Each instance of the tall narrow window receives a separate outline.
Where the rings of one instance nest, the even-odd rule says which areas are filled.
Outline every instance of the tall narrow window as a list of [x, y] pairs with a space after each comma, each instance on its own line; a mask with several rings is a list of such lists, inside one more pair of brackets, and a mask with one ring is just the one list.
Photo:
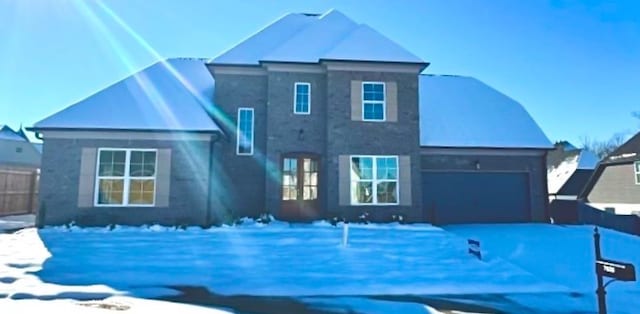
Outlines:
[[156, 168], [157, 151], [152, 149], [99, 149], [98, 162], [96, 192], [96, 206], [152, 206], [155, 202]]
[[363, 121], [385, 121], [385, 86], [383, 82], [362, 82], [362, 117]]
[[310, 101], [311, 87], [310, 83], [301, 83], [299, 82], [294, 84], [294, 114], [310, 114]]
[[640, 185], [640, 161], [636, 161], [635, 163], [634, 161], [634, 167], [635, 179], [635, 183]]
[[353, 156], [351, 159], [351, 204], [370, 204], [387, 205], [398, 204], [398, 160], [397, 156]]
[[298, 190], [298, 173], [297, 158], [283, 158], [283, 195], [282, 200], [297, 200]]
[[303, 200], [314, 200], [318, 198], [318, 167], [317, 160], [307, 158], [303, 158]]
[[254, 112], [253, 108], [238, 108], [237, 127], [237, 155], [252, 155], [254, 146]]

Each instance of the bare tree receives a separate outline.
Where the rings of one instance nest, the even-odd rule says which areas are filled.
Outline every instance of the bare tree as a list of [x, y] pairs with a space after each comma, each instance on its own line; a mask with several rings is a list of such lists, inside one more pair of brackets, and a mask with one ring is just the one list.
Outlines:
[[621, 145], [626, 141], [627, 134], [623, 132], [617, 132], [612, 137], [607, 140], [597, 140], [592, 138], [588, 136], [580, 136], [580, 142], [581, 148], [591, 151], [597, 155], [601, 159], [602, 159], [617, 149]]

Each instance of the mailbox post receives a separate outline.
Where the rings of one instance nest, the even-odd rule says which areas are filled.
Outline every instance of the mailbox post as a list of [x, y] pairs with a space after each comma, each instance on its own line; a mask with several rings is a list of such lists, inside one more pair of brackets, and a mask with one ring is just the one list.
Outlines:
[[[597, 288], [596, 292], [598, 300], [598, 310], [599, 314], [607, 314], [606, 303], [606, 292], [604, 287], [603, 278], [598, 269], [598, 264], [596, 262], [595, 267], [596, 267], [597, 283]], [[596, 261], [601, 261], [600, 239], [600, 235], [597, 227], [597, 225], [594, 230], [594, 235], [595, 255]]]
[[[602, 258], [600, 246], [600, 234], [597, 227], [594, 228], [594, 241], [596, 262], [595, 267], [597, 278], [597, 288], [596, 292], [598, 300], [598, 314], [607, 314], [606, 301], [606, 293], [605, 289], [607, 285], [614, 281], [636, 281], [635, 268], [632, 264]], [[604, 277], [613, 278], [606, 284], [604, 284]]]

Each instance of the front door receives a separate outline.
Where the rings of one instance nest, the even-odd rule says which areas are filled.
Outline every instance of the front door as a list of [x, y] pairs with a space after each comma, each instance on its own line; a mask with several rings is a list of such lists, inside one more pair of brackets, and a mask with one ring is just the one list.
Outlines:
[[285, 155], [282, 160], [282, 203], [281, 218], [286, 220], [301, 221], [313, 220], [320, 217], [319, 206], [318, 188], [319, 176], [319, 162], [317, 156], [306, 154], [292, 154], [290, 155]]

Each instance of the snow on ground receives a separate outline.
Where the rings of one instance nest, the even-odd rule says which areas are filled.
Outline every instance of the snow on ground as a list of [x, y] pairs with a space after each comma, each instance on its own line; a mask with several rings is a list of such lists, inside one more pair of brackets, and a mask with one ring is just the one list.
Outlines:
[[18, 215], [4, 216], [0, 217], [0, 233], [3, 232], [25, 228], [34, 226], [35, 220], [35, 215], [31, 214], [26, 214], [24, 215]]
[[[519, 224], [517, 225], [463, 225], [446, 227], [447, 230], [459, 235], [480, 240], [483, 253], [489, 259], [499, 257], [509, 261], [518, 267], [525, 269], [539, 279], [565, 286], [575, 293], [579, 293], [583, 297], [572, 299], [556, 299], [556, 302], [549, 298], [528, 294], [512, 294], [509, 298], [521, 304], [535, 305], [538, 309], [545, 311], [549, 309], [541, 306], [569, 308], [579, 312], [597, 308], [595, 296], [596, 283], [593, 235], [593, 226], [566, 226], [535, 224]], [[602, 228], [601, 246], [603, 258], [631, 263], [640, 268], [640, 237]], [[615, 282], [607, 287], [607, 299], [610, 313], [636, 313], [640, 306], [640, 282]]]
[[[21, 230], [11, 234], [0, 234], [0, 308], [3, 313], [37, 313], [47, 311], [67, 313], [110, 313], [104, 309], [119, 309], [128, 314], [153, 312], [158, 309], [175, 310], [168, 312], [199, 313], [229, 313], [224, 311], [159, 301], [139, 299], [124, 296], [125, 291], [119, 291], [101, 284], [80, 286], [67, 284], [63, 282], [55, 283], [45, 282], [33, 273], [41, 270], [43, 262], [51, 256], [38, 236], [36, 228]], [[79, 272], [79, 268], [71, 264], [66, 266]], [[104, 299], [101, 301], [89, 301], [95, 299]], [[81, 302], [75, 300], [87, 300]]]
[[55, 313], [76, 314], [105, 314], [112, 313], [135, 314], [160, 313], [218, 314], [230, 313], [225, 311], [191, 305], [173, 303], [169, 302], [161, 301], [140, 299], [128, 297], [112, 297], [105, 300], [91, 301], [79, 301], [64, 299], [44, 301], [35, 299], [27, 300], [22, 300], [0, 299], [0, 307], [4, 313], [47, 313], [51, 312]]
[[[0, 297], [7, 296], [0, 306], [24, 306], [30, 309], [49, 304], [64, 308], [87, 307], [82, 302], [99, 299], [88, 305], [97, 306], [123, 304], [143, 310], [158, 303], [135, 298], [164, 296], [167, 300], [202, 304], [249, 313], [251, 308], [233, 305], [267, 306], [288, 302], [303, 308], [340, 313], [350, 310], [361, 313], [438, 313], [433, 308], [441, 310], [461, 309], [470, 312], [492, 309], [508, 313], [588, 313], [596, 310], [591, 228], [587, 226], [567, 227], [543, 224], [450, 226], [443, 229], [427, 225], [351, 225], [349, 246], [341, 246], [342, 228], [325, 223], [306, 225], [275, 222], [268, 225], [247, 222], [240, 226], [207, 229], [191, 228], [184, 230], [165, 227], [65, 228], [26, 229], [12, 234], [0, 234]], [[603, 229], [603, 256], [640, 265], [640, 238]], [[636, 283], [614, 283], [607, 288], [610, 313], [630, 314], [640, 307], [640, 285]], [[467, 253], [467, 237], [481, 240], [483, 260], [479, 261]], [[185, 299], [185, 286], [201, 288], [209, 294], [200, 301]], [[217, 311], [212, 309], [196, 307], [182, 312]]]
[[201, 286], [221, 295], [290, 296], [473, 293], [499, 293], [507, 290], [512, 292], [551, 291], [569, 291], [561, 285], [547, 283], [499, 258], [481, 262], [468, 255], [466, 240], [429, 225], [415, 226], [383, 225], [369, 226], [353, 225], [350, 229], [349, 247], [341, 247], [342, 229], [327, 224], [305, 225], [291, 225], [284, 223], [274, 223], [267, 225], [255, 224], [233, 228], [170, 230], [160, 227], [144, 229], [122, 227], [111, 231], [105, 228], [72, 229], [50, 228], [39, 231], [39, 236], [52, 255], [37, 276], [48, 282], [81, 285], [103, 284], [121, 290], [146, 295], [149, 288], [169, 286]]

